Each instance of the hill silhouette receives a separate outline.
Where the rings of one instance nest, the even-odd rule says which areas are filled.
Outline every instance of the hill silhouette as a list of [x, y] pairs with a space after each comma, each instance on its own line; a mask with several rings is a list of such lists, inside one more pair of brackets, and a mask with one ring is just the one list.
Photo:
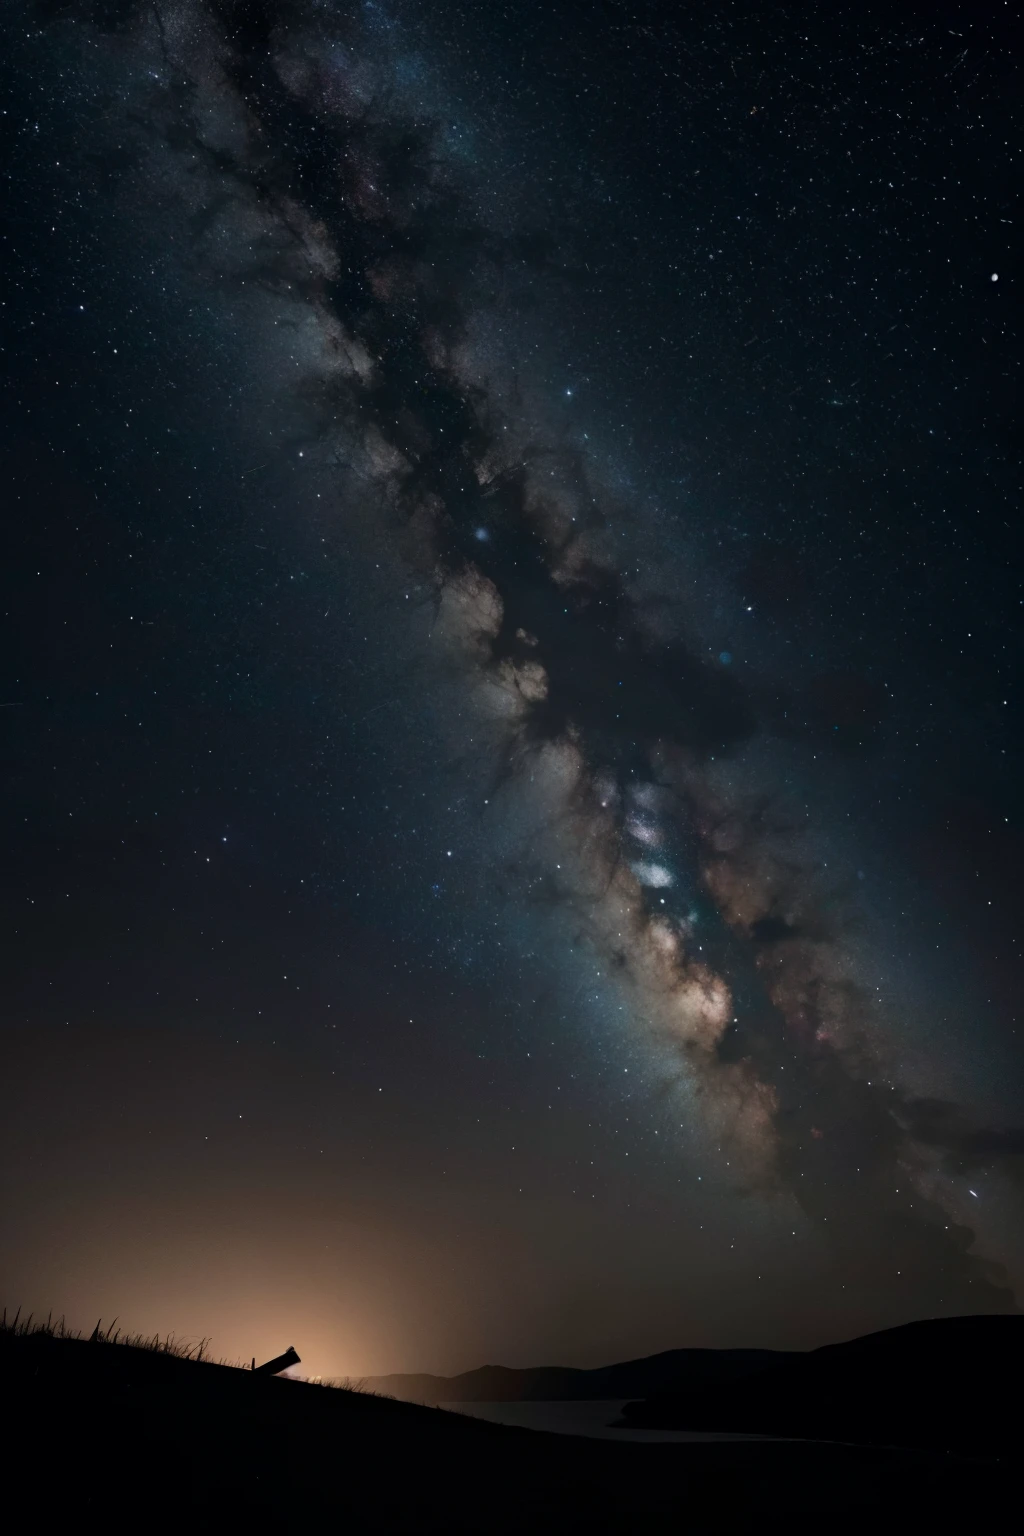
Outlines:
[[1016, 1447], [1019, 1440], [1019, 1417], [1007, 1409], [1013, 1385], [1024, 1367], [1024, 1315], [984, 1315], [920, 1321], [783, 1359], [739, 1384], [713, 1384], [703, 1390], [663, 1391], [624, 1407], [623, 1421], [632, 1427], [696, 1429], [898, 1445], [997, 1455]]
[[1011, 1467], [925, 1452], [800, 1442], [622, 1444], [509, 1428], [443, 1410], [266, 1375], [158, 1348], [0, 1329], [0, 1389], [9, 1411], [5, 1441], [5, 1505], [34, 1529], [85, 1519], [109, 1531], [179, 1529], [183, 1522], [205, 1529], [305, 1529], [313, 1519], [370, 1532], [478, 1533], [663, 1531], [685, 1525], [702, 1533], [762, 1528], [765, 1518], [846, 1530], [878, 1516], [901, 1521], [975, 1519], [1008, 1495]]
[[497, 1401], [586, 1401], [623, 1398], [672, 1390], [693, 1390], [734, 1382], [788, 1358], [783, 1352], [753, 1349], [742, 1350], [678, 1349], [600, 1368], [542, 1367], [519, 1369], [489, 1365], [450, 1377], [427, 1374], [396, 1374], [369, 1378], [363, 1386], [408, 1401], [426, 1404]]

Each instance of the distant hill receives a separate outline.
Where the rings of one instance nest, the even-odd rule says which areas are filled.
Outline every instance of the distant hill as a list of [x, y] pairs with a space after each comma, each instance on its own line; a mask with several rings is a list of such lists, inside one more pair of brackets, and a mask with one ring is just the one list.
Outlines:
[[552, 1401], [618, 1399], [670, 1391], [702, 1390], [710, 1386], [730, 1384], [789, 1358], [784, 1352], [755, 1349], [742, 1350], [681, 1349], [598, 1368], [542, 1367], [518, 1369], [489, 1365], [451, 1377], [422, 1374], [399, 1374], [370, 1378], [362, 1386], [406, 1401], [427, 1404], [494, 1401]]
[[783, 1359], [739, 1383], [718, 1383], [699, 1388], [661, 1390], [625, 1407], [623, 1419], [630, 1427], [735, 1432], [943, 1449], [983, 1455], [1004, 1453], [1019, 1446], [1021, 1416], [1015, 1403], [1024, 1367], [1024, 1315], [991, 1315], [921, 1321]]

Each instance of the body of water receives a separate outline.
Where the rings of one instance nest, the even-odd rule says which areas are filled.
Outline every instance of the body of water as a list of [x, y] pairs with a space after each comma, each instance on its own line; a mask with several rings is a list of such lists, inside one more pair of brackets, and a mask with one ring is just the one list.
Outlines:
[[668, 1430], [616, 1429], [611, 1427], [620, 1417], [624, 1403], [633, 1399], [591, 1401], [447, 1402], [440, 1406], [462, 1413], [506, 1425], [554, 1433], [634, 1441], [691, 1443], [709, 1441], [736, 1441], [768, 1438], [761, 1436], [723, 1433]]

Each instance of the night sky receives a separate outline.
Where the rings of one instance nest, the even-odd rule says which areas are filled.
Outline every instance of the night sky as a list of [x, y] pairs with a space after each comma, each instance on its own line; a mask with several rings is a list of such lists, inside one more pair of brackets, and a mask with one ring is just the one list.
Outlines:
[[1015, 5], [552, 4], [406, 0], [7, 0], [0, 29], [2, 167], [2, 923], [2, 1301], [199, 1338], [230, 1358], [295, 1347], [323, 1375], [556, 1363], [592, 1365], [681, 1345], [808, 1347], [922, 1316], [1014, 1310], [1023, 1284], [1021, 609], [1018, 270], [1021, 66]]

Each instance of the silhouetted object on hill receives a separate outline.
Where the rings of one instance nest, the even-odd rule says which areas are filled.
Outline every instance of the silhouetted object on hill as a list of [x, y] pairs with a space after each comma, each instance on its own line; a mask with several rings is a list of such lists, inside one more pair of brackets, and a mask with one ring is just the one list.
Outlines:
[[292, 1366], [299, 1364], [300, 1359], [293, 1346], [289, 1347], [283, 1354], [257, 1367], [253, 1356], [252, 1371], [257, 1374], [270, 1375], [276, 1375]]

